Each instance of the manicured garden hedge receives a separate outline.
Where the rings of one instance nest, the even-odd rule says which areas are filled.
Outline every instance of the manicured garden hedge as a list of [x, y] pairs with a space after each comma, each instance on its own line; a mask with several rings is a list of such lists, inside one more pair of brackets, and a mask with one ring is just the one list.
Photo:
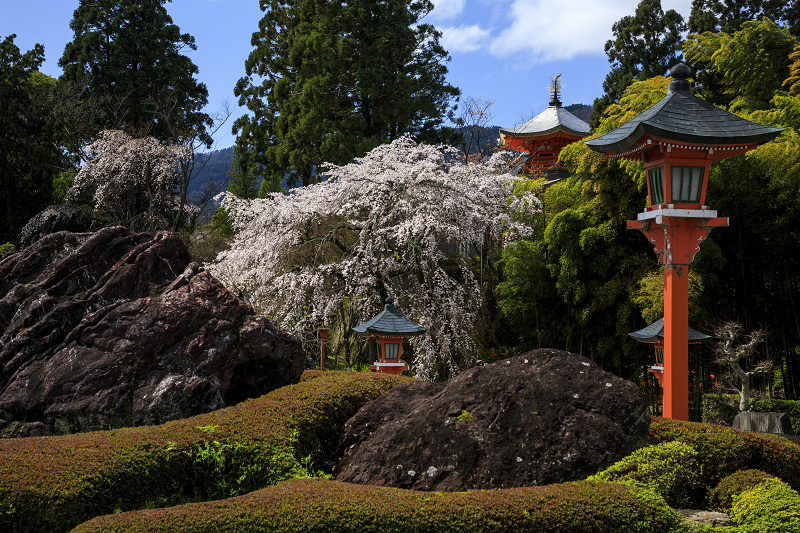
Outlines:
[[226, 409], [157, 426], [131, 428], [63, 436], [0, 440], [0, 531], [5, 533], [67, 531], [76, 525], [98, 515], [179, 501], [203, 499], [253, 490], [281, 480], [307, 474], [299, 459], [309, 456], [318, 461], [325, 460], [324, 451], [335, 453], [344, 423], [365, 403], [375, 398], [395, 385], [410, 380], [371, 373], [333, 372], [307, 372], [299, 383]]
[[399, 489], [357, 485], [317, 479], [287, 481], [275, 486], [232, 499], [98, 517], [74, 529], [72, 533], [164, 533], [178, 531], [184, 533], [327, 532], [434, 533], [497, 532], [576, 533], [593, 532], [650, 533], [676, 531], [681, 521], [661, 498], [650, 492], [620, 485], [586, 481], [538, 487], [456, 493], [420, 492]]
[[698, 453], [698, 461], [702, 468], [701, 485], [710, 490], [717, 486], [721, 480], [739, 470], [758, 469], [781, 479], [795, 489], [800, 488], [800, 446], [778, 435], [742, 431], [715, 425], [680, 421], [662, 418], [654, 418], [650, 426], [650, 444], [673, 441], [679, 441], [693, 446]]

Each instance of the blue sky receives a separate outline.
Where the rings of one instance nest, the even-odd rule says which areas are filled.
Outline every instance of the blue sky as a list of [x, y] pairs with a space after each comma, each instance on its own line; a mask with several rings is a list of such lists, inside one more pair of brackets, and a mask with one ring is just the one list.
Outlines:
[[[492, 100], [493, 124], [505, 127], [517, 125], [546, 108], [549, 99], [548, 86], [551, 77], [561, 74], [563, 104], [582, 103], [589, 105], [602, 93], [602, 82], [610, 67], [602, 47], [610, 37], [613, 22], [635, 11], [637, 0], [433, 0], [436, 7], [426, 20], [443, 32], [442, 42], [450, 53], [448, 82], [461, 89], [463, 95]], [[229, 127], [234, 118], [244, 113], [233, 95], [233, 86], [244, 73], [244, 62], [251, 50], [250, 38], [262, 16], [258, 0], [174, 0], [166, 4], [167, 10], [181, 30], [195, 37], [198, 49], [188, 54], [199, 68], [198, 78], [209, 89], [209, 114], [219, 110], [221, 101], [228, 100], [235, 113], [216, 137], [216, 148], [226, 148], [234, 143]], [[66, 44], [74, 37], [68, 25], [80, 0], [0, 0], [0, 39], [12, 33], [17, 35], [15, 42], [24, 52], [39, 43], [44, 45], [46, 61], [41, 71], [56, 78], [62, 73], [57, 64]], [[688, 19], [692, 0], [662, 0], [663, 10], [674, 9]]]

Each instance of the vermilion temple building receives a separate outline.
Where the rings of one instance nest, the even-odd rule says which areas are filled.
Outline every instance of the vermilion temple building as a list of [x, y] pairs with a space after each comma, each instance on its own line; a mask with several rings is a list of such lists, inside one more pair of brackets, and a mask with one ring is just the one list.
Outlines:
[[563, 177], [568, 171], [557, 159], [562, 148], [587, 136], [591, 133], [589, 124], [563, 108], [559, 96], [561, 85], [558, 75], [554, 78], [550, 85], [552, 97], [548, 108], [532, 119], [516, 127], [500, 129], [500, 143], [503, 148], [527, 153], [521, 170], [526, 174], [536, 171], [544, 171], [552, 178]]

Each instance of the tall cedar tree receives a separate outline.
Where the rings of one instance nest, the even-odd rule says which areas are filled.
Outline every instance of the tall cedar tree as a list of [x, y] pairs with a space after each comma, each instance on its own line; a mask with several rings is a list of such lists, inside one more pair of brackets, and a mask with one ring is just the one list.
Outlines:
[[212, 124], [210, 117], [201, 111], [207, 102], [207, 87], [195, 79], [199, 69], [182, 51], [196, 49], [194, 36], [181, 33], [163, 6], [168, 0], [82, 0], [74, 12], [70, 27], [74, 33], [74, 40], [67, 44], [59, 64], [65, 70], [60, 80], [65, 84], [79, 88], [72, 92], [79, 95], [88, 114], [93, 115], [83, 140], [88, 141], [101, 131], [121, 129], [136, 137], [152, 136], [163, 142], [173, 143], [180, 138], [199, 136], [208, 147], [212, 141], [205, 129]]
[[765, 17], [787, 26], [794, 36], [800, 29], [800, 6], [795, 0], [693, 0], [691, 12], [688, 23], [689, 32], [693, 34], [722, 31], [728, 33], [732, 33], [740, 30], [744, 22], [752, 20], [761, 20]]
[[686, 29], [683, 17], [674, 10], [663, 11], [660, 0], [642, 0], [637, 7], [634, 16], [627, 15], [612, 25], [614, 38], [606, 42], [605, 51], [611, 64], [611, 70], [603, 82], [604, 95], [594, 101], [594, 110], [591, 121], [592, 127], [596, 129], [601, 116], [608, 106], [618, 101], [626, 87], [636, 80], [643, 80], [664, 74], [679, 61], [682, 39], [681, 35]]
[[315, 181], [315, 167], [324, 162], [343, 164], [381, 144], [411, 133], [421, 141], [444, 141], [443, 118], [454, 113], [450, 103], [461, 93], [445, 81], [449, 56], [439, 42], [441, 34], [430, 25], [418, 22], [434, 8], [431, 0], [357, 0], [345, 3], [322, 0], [266, 0], [261, 3], [265, 14], [252, 38], [254, 49], [245, 63], [246, 76], [240, 79], [234, 91], [240, 105], [248, 108], [251, 114], [238, 118], [233, 127], [244, 165], [256, 165], [272, 176], [289, 173], [289, 183], [306, 185]]
[[14, 43], [15, 35], [11, 35], [0, 41], [0, 189], [2, 193], [0, 204], [0, 244], [10, 241], [16, 242], [19, 231], [30, 218], [52, 202], [52, 192], [53, 180], [59, 171], [60, 153], [53, 142], [54, 130], [52, 98], [55, 80], [37, 72], [44, 59], [44, 47], [38, 43], [32, 50], [22, 53]]

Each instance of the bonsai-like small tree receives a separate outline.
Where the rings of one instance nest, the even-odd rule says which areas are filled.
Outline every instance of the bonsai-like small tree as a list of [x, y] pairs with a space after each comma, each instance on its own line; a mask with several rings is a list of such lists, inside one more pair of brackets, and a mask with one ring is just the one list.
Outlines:
[[[713, 331], [716, 341], [714, 346], [715, 362], [726, 367], [730, 370], [730, 375], [722, 378], [726, 385], [738, 392], [740, 397], [739, 406], [739, 412], [750, 410], [750, 378], [757, 375], [768, 374], [773, 368], [774, 364], [772, 360], [767, 359], [759, 361], [755, 361], [757, 345], [765, 339], [765, 330], [761, 328], [744, 335], [742, 325], [736, 322], [726, 322], [716, 327]], [[749, 361], [750, 370], [745, 370], [742, 365]]]

